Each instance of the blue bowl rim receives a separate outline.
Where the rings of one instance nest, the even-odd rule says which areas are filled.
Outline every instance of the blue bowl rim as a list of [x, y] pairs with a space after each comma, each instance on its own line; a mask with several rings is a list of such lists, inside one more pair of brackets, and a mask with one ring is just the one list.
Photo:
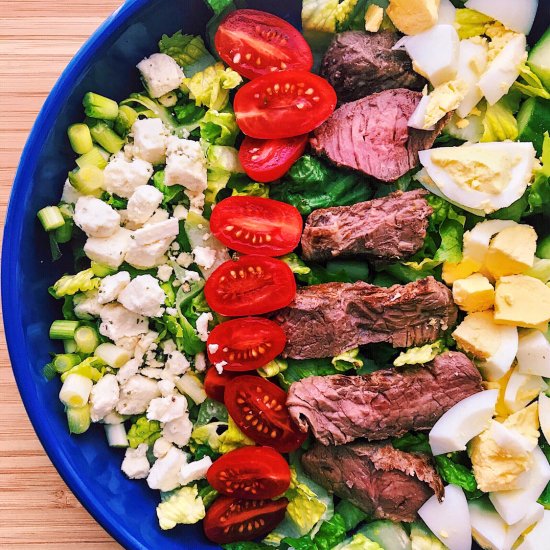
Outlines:
[[96, 521], [118, 542], [125, 548], [147, 550], [122, 524], [106, 513], [101, 504], [93, 495], [93, 491], [82, 482], [78, 471], [67, 462], [55, 439], [41, 420], [43, 411], [34, 396], [36, 389], [34, 381], [24, 375], [27, 360], [24, 332], [18, 315], [17, 276], [16, 264], [20, 251], [18, 247], [23, 227], [23, 220], [18, 211], [18, 205], [22, 203], [26, 182], [31, 179], [37, 164], [37, 157], [34, 153], [44, 141], [70, 92], [72, 81], [93, 58], [100, 47], [122, 25], [137, 12], [148, 4], [148, 0], [126, 0], [97, 29], [78, 51], [61, 74], [44, 103], [32, 128], [22, 153], [9, 200], [2, 245], [1, 278], [2, 304], [5, 335], [12, 368], [21, 397], [33, 427], [44, 449], [66, 484]]

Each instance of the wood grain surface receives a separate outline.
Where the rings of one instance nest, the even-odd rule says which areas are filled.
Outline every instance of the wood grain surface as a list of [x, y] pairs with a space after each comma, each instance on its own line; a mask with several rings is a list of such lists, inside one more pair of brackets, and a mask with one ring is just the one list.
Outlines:
[[[5, 214], [11, 186], [22, 149], [32, 124], [49, 91], [61, 72], [75, 52], [104, 19], [121, 4], [121, 0], [0, 0], [0, 231], [3, 231]], [[16, 387], [2, 333], [0, 345], [0, 548], [19, 550], [69, 550], [113, 550], [121, 548], [95, 521], [80, 504], [58, 475], [39, 442], [28, 419]]]

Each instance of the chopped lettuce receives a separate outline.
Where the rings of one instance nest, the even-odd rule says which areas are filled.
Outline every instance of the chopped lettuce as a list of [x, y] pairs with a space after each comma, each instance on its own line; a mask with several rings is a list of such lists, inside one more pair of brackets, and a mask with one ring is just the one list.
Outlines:
[[279, 357], [276, 358], [257, 370], [258, 374], [265, 378], [270, 378], [275, 376], [287, 370], [288, 364], [286, 360]]
[[438, 540], [439, 539], [420, 521], [416, 521], [411, 524], [410, 536], [412, 545], [412, 550], [445, 550], [448, 548]]
[[488, 26], [493, 23], [494, 19], [477, 11], [466, 8], [461, 9], [456, 9], [455, 24], [460, 39], [464, 39], [484, 35]]
[[209, 145], [206, 153], [208, 168], [211, 170], [215, 170], [224, 171], [230, 173], [242, 173], [243, 169], [238, 158], [238, 152], [235, 147], [224, 145]]
[[312, 359], [300, 360], [288, 359], [288, 369], [278, 374], [278, 379], [279, 383], [286, 391], [292, 383], [307, 377], [329, 375], [338, 373], [337, 369], [332, 364], [330, 358], [324, 358], [320, 359]]
[[445, 349], [444, 341], [440, 339], [431, 344], [427, 344], [423, 346], [410, 348], [403, 352], [395, 359], [393, 363], [395, 367], [400, 367], [408, 365], [415, 365], [427, 363], [431, 361]]
[[161, 429], [160, 422], [153, 420], [149, 420], [144, 416], [140, 416], [135, 421], [128, 432], [128, 440], [131, 448], [136, 448], [141, 444], [153, 445], [156, 440], [161, 437]]
[[99, 381], [105, 373], [105, 362], [98, 357], [90, 356], [85, 359], [75, 366], [61, 374], [61, 381], [64, 382], [72, 374], [78, 374], [95, 382]]
[[302, 5], [302, 26], [305, 31], [315, 31], [329, 33], [334, 33], [340, 30], [342, 27], [351, 16], [358, 0], [303, 0]]
[[513, 84], [513, 89], [514, 89], [520, 92], [524, 95], [532, 97], [539, 97], [548, 100], [550, 99], [550, 91], [544, 85], [540, 79], [531, 69], [527, 63], [525, 63], [521, 66], [519, 79]]
[[204, 105], [211, 109], [218, 111], [224, 109], [229, 100], [229, 90], [237, 87], [242, 81], [242, 77], [230, 68], [225, 68], [222, 62], [218, 62], [195, 74], [191, 77], [184, 78], [181, 88], [184, 92], [188, 92], [190, 98], [194, 100], [198, 106]]
[[239, 130], [234, 112], [229, 108], [221, 112], [214, 109], [208, 110], [200, 122], [200, 138], [214, 145], [225, 145], [234, 146]]
[[344, 519], [339, 514], [335, 514], [331, 519], [323, 522], [314, 536], [306, 535], [299, 538], [284, 538], [281, 542], [280, 549], [286, 549], [291, 548], [295, 550], [331, 550], [345, 539], [346, 532]]
[[482, 118], [483, 134], [480, 140], [482, 142], [490, 142], [510, 140], [516, 140], [518, 136], [518, 124], [514, 114], [518, 111], [519, 105], [519, 95], [516, 93], [509, 93], [493, 105], [486, 104]]
[[199, 337], [195, 329], [186, 317], [182, 315], [170, 315], [164, 314], [161, 319], [156, 321], [157, 325], [163, 326], [174, 340], [179, 350], [184, 352], [189, 355], [194, 355], [205, 350], [205, 344]]
[[236, 542], [225, 544], [221, 547], [225, 550], [273, 550], [273, 546], [264, 544], [260, 542], [246, 541], [239, 541], [241, 542]]
[[335, 509], [335, 513], [343, 517], [345, 524], [346, 531], [350, 531], [355, 529], [360, 523], [364, 521], [368, 518], [367, 514], [347, 500], [341, 500], [337, 505]]
[[228, 421], [217, 421], [215, 422], [211, 422], [204, 425], [197, 426], [192, 430], [190, 447], [194, 454], [199, 446], [207, 446], [216, 453], [220, 453], [220, 440], [221, 436], [228, 428]]
[[66, 275], [60, 278], [49, 290], [50, 294], [55, 298], [60, 298], [69, 295], [73, 295], [79, 292], [85, 292], [99, 288], [101, 281], [97, 276], [96, 278], [92, 268], [81, 271], [74, 275]]
[[369, 539], [359, 532], [352, 537], [334, 548], [334, 550], [385, 550], [379, 544]]
[[541, 213], [546, 216], [550, 216], [550, 136], [547, 131], [544, 136], [541, 160], [541, 167], [535, 173], [535, 177], [533, 183], [528, 190], [528, 199], [529, 207], [527, 211], [528, 214], [536, 214]]
[[159, 48], [160, 52], [170, 56], [182, 67], [186, 76], [190, 77], [209, 66], [215, 63], [214, 57], [210, 54], [206, 48], [202, 38], [198, 36], [183, 34], [181, 30], [170, 36], [164, 34], [159, 42]]
[[225, 405], [209, 398], [208, 398], [200, 405], [196, 423], [197, 426], [206, 425], [214, 419], [223, 422], [227, 422], [228, 417], [228, 413]]
[[194, 130], [200, 126], [200, 123], [205, 116], [207, 111], [205, 108], [198, 106], [192, 102], [188, 102], [186, 103], [179, 103], [173, 108], [177, 122], [186, 127], [187, 127], [190, 132]]
[[427, 435], [422, 433], [414, 433], [410, 432], [400, 437], [394, 438], [391, 442], [393, 447], [400, 450], [408, 452], [418, 452], [431, 453], [431, 449]]
[[464, 489], [467, 498], [472, 499], [479, 498], [483, 493], [478, 489], [476, 480], [472, 471], [471, 466], [464, 464], [467, 459], [467, 453], [455, 452], [444, 455], [439, 455], [435, 457], [436, 467], [438, 472], [445, 482], [458, 486]]
[[401, 550], [411, 550], [411, 542], [406, 530], [401, 523], [388, 520], [377, 520], [366, 525], [359, 530], [359, 533], [367, 537], [368, 539], [377, 543], [384, 549]]
[[173, 528], [179, 524], [193, 524], [197, 523], [205, 517], [205, 507], [202, 499], [198, 494], [197, 485], [184, 487], [174, 492], [165, 500], [158, 505], [156, 510], [160, 526], [162, 530], [168, 530]]
[[241, 447], [255, 445], [255, 443], [240, 430], [230, 416], [228, 419], [228, 428], [219, 438], [219, 444], [218, 451], [222, 454], [224, 454]]
[[225, 11], [225, 10], [233, 5], [233, 0], [204, 0], [214, 12], [217, 16]]
[[364, 363], [362, 359], [359, 355], [359, 348], [354, 348], [338, 355], [332, 358], [331, 362], [334, 367], [337, 371], [344, 372], [354, 369], [356, 370], [362, 367]]

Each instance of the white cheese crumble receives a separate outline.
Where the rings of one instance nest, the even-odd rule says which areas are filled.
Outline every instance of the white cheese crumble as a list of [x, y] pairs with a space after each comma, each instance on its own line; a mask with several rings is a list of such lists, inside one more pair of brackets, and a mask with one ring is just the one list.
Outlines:
[[119, 386], [115, 375], [111, 374], [105, 374], [93, 387], [90, 395], [91, 413], [91, 418], [93, 422], [98, 422], [113, 411], [119, 399]]
[[185, 464], [181, 467], [179, 475], [179, 480], [182, 485], [186, 485], [192, 482], [205, 478], [208, 470], [212, 465], [212, 460], [208, 455], [199, 460], [188, 464]]
[[136, 188], [134, 192], [128, 201], [126, 216], [127, 214], [127, 219], [136, 224], [143, 224], [147, 222], [155, 212], [160, 205], [163, 199], [163, 193], [155, 187], [151, 185], [143, 185]]
[[204, 312], [197, 318], [196, 323], [196, 329], [198, 334], [201, 341], [206, 342], [208, 338], [208, 323], [213, 320], [213, 315], [209, 312]]
[[78, 199], [75, 206], [75, 210], [73, 218], [75, 224], [86, 233], [87, 237], [110, 237], [120, 226], [121, 217], [118, 212], [105, 202], [97, 198], [89, 196], [83, 196]]
[[130, 377], [120, 388], [120, 397], [115, 410], [121, 414], [131, 415], [144, 413], [152, 400], [161, 395], [156, 382], [139, 374]]
[[98, 291], [98, 300], [99, 304], [106, 304], [117, 299], [120, 293], [130, 282], [130, 274], [125, 271], [121, 271], [115, 274], [107, 276], [102, 279]]
[[104, 170], [104, 186], [105, 190], [112, 194], [125, 198], [130, 198], [138, 187], [146, 185], [153, 174], [153, 167], [151, 163], [137, 157], [129, 161], [123, 153], [119, 153], [113, 156]]
[[132, 232], [124, 228], [119, 228], [111, 236], [103, 238], [97, 237], [89, 237], [86, 242], [84, 248], [84, 252], [89, 259], [112, 268], [118, 268], [123, 263], [126, 254], [130, 248], [132, 241]]
[[168, 264], [164, 264], [160, 266], [159, 265], [157, 272], [157, 278], [164, 282], [168, 282], [173, 272], [173, 268], [169, 265]]
[[136, 336], [148, 332], [148, 323], [146, 318], [140, 315], [130, 311], [121, 305], [116, 303], [112, 303], [104, 306], [101, 310], [100, 317], [101, 315], [100, 333], [114, 341], [126, 336]]
[[142, 479], [148, 477], [150, 470], [150, 466], [146, 455], [148, 448], [148, 444], [141, 444], [135, 449], [129, 447], [126, 449], [125, 456], [120, 469], [131, 479]]
[[165, 162], [165, 156], [168, 137], [170, 133], [159, 118], [150, 118], [146, 119], [140, 119], [135, 122], [132, 127], [132, 132], [134, 143], [132, 150], [134, 155], [139, 158], [152, 164], [161, 164]]
[[150, 96], [154, 98], [158, 98], [178, 88], [185, 76], [182, 70], [175, 60], [168, 55], [161, 53], [154, 53], [149, 57], [142, 60], [137, 66], [141, 74], [142, 79], [147, 90]]
[[163, 311], [162, 306], [166, 298], [164, 291], [160, 287], [158, 280], [148, 274], [138, 276], [131, 281], [118, 296], [118, 301], [128, 310], [137, 314], [149, 317], [158, 317], [162, 315]]

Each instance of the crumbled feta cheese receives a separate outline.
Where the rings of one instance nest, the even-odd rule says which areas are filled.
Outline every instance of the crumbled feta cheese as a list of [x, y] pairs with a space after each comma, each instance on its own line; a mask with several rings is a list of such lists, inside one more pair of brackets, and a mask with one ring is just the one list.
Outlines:
[[149, 475], [150, 465], [146, 456], [148, 448], [148, 444], [141, 444], [135, 449], [128, 447], [126, 450], [124, 459], [121, 466], [121, 470], [131, 479], [141, 479], [145, 478]]
[[163, 351], [165, 355], [169, 355], [178, 349], [175, 343], [172, 339], [170, 339], [165, 341], [161, 344]]
[[137, 359], [131, 359], [120, 368], [117, 372], [116, 377], [119, 384], [124, 384], [132, 377], [138, 373], [139, 368], [141, 365], [141, 360]]
[[196, 271], [188, 270], [178, 270], [177, 275], [178, 280], [183, 284], [184, 283], [189, 282], [198, 281], [201, 279], [200, 275]]
[[96, 197], [84, 196], [79, 198], [76, 204], [73, 219], [75, 224], [81, 229], [90, 237], [110, 237], [120, 226], [121, 217], [118, 212], [109, 205]]
[[158, 98], [176, 89], [181, 85], [182, 81], [185, 76], [181, 68], [175, 60], [168, 55], [161, 53], [154, 53], [148, 58], [144, 58], [137, 66], [141, 74], [142, 79], [147, 90], [150, 96], [154, 98]]
[[113, 235], [104, 238], [94, 237], [89, 237], [86, 242], [84, 248], [84, 252], [89, 259], [112, 268], [117, 268], [123, 263], [125, 256], [131, 245], [132, 241], [132, 232], [124, 228], [119, 228]]
[[121, 291], [130, 283], [130, 274], [125, 271], [121, 271], [115, 274], [107, 276], [102, 279], [98, 292], [98, 300], [99, 304], [105, 304], [116, 300]]
[[194, 366], [196, 371], [201, 372], [205, 371], [206, 369], [206, 358], [204, 353], [202, 352], [201, 352], [195, 355], [195, 357]]
[[175, 316], [179, 313], [178, 312], [177, 308], [173, 307], [167, 307], [165, 310], [168, 315]]
[[172, 217], [164, 221], [152, 224], [148, 224], [134, 232], [134, 238], [136, 243], [140, 245], [145, 245], [166, 239], [171, 238], [172, 241], [179, 233], [179, 223], [177, 219]]
[[75, 295], [73, 300], [74, 312], [77, 318], [88, 320], [100, 316], [102, 308], [103, 307], [99, 301], [98, 291], [89, 291], [85, 293]]
[[183, 465], [180, 470], [179, 478], [181, 485], [187, 485], [192, 482], [205, 478], [208, 470], [212, 465], [212, 460], [208, 455], [199, 460]]
[[111, 425], [120, 424], [124, 422], [125, 418], [121, 415], [115, 411], [112, 411], [112, 412], [108, 414], [102, 419], [102, 423], [105, 424]]
[[140, 275], [134, 278], [124, 289], [118, 296], [118, 300], [127, 310], [144, 316], [153, 317], [157, 317], [161, 316], [163, 312], [162, 305], [166, 299], [166, 295], [160, 286], [158, 280], [148, 274], [146, 275]]
[[193, 424], [186, 415], [184, 416], [165, 423], [162, 429], [162, 436], [169, 441], [180, 447], [187, 445], [190, 439], [193, 428]]
[[188, 190], [185, 190], [184, 193], [189, 198], [190, 202], [190, 211], [195, 213], [202, 214], [204, 208], [205, 198], [205, 194], [201, 191], [197, 192]]
[[170, 133], [159, 118], [148, 118], [144, 119], [139, 119], [132, 125], [132, 133], [134, 140], [133, 154], [138, 157], [153, 164], [161, 164], [165, 162], [165, 155], [168, 137]]
[[158, 458], [151, 468], [147, 481], [148, 484], [151, 489], [158, 489], [162, 491], [169, 491], [175, 489], [180, 485], [179, 480], [179, 473], [183, 465], [187, 463], [187, 454], [177, 448], [172, 446], [165, 456]]
[[163, 199], [163, 193], [155, 187], [151, 185], [142, 185], [144, 186], [137, 187], [128, 201], [126, 213], [128, 220], [137, 224], [143, 224], [149, 220], [161, 203]]
[[168, 358], [166, 362], [166, 368], [174, 375], [181, 375], [188, 371], [190, 367], [190, 363], [183, 353], [177, 350], [173, 350], [175, 351], [170, 352]]
[[163, 397], [173, 396], [176, 392], [175, 383], [171, 380], [165, 379], [158, 381], [158, 386], [161, 393]]
[[193, 256], [189, 253], [185, 252], [181, 252], [178, 256], [176, 260], [177, 264], [184, 268], [186, 268], [190, 266], [193, 262]]
[[135, 347], [134, 354], [135, 358], [142, 360], [144, 355], [150, 352], [154, 352], [158, 347], [156, 342], [155, 342], [159, 335], [156, 331], [150, 331], [140, 337], [138, 342]]
[[182, 205], [178, 205], [174, 208], [173, 215], [173, 216], [177, 218], [179, 220], [184, 220], [186, 219], [188, 214], [188, 210]]
[[146, 185], [153, 174], [153, 168], [152, 164], [141, 158], [135, 158], [129, 161], [124, 154], [119, 153], [111, 158], [104, 170], [104, 187], [109, 193], [114, 194], [120, 197], [130, 198], [138, 187]]
[[170, 265], [164, 264], [160, 266], [159, 265], [157, 272], [157, 278], [164, 282], [168, 282], [173, 272], [173, 268]]
[[132, 358], [135, 352], [136, 347], [140, 337], [138, 336], [124, 336], [115, 340], [115, 344], [129, 352]]
[[217, 344], [210, 344], [209, 343], [208, 348], [209, 353], [214, 354], [218, 351], [219, 347], [219, 345]]
[[167, 155], [164, 181], [167, 186], [178, 184], [195, 193], [202, 192], [207, 188], [207, 173], [206, 160], [199, 142], [190, 140], [183, 140], [173, 136], [168, 141]]
[[64, 184], [62, 195], [60, 201], [67, 204], [75, 204], [80, 197], [84, 196], [73, 187], [68, 178], [67, 178]]
[[131, 415], [144, 413], [152, 400], [161, 395], [156, 382], [138, 374], [136, 374], [128, 379], [120, 388], [120, 396], [117, 404], [116, 409], [120, 414]]
[[162, 208], [158, 208], [153, 215], [144, 225], [145, 226], [149, 226], [156, 223], [162, 222], [168, 220], [170, 216], [168, 211]]
[[132, 241], [125, 257], [125, 261], [134, 267], [141, 269], [146, 269], [155, 267], [166, 262], [165, 252], [169, 249], [172, 237], [146, 245], [140, 245], [133, 240]]
[[203, 268], [208, 269], [213, 265], [216, 260], [216, 250], [209, 247], [199, 247], [201, 246], [193, 248], [193, 254], [195, 263]]
[[124, 336], [136, 336], [148, 332], [148, 323], [146, 318], [128, 310], [120, 304], [114, 303], [104, 305], [99, 316], [101, 316], [100, 333], [114, 341], [118, 340]]
[[221, 361], [219, 362], [214, 364], [214, 366], [219, 374], [221, 375], [223, 373], [224, 367], [225, 366], [228, 364], [226, 361]]
[[180, 250], [180, 244], [176, 241], [174, 241], [171, 246], [170, 249], [175, 252]]
[[165, 456], [169, 452], [173, 445], [163, 437], [159, 437], [155, 442], [153, 446], [153, 454], [157, 459]]
[[163, 374], [163, 369], [161, 368], [145, 367], [141, 369], [140, 370], [140, 374], [147, 377], [148, 378], [156, 380], [160, 380], [162, 378]]
[[91, 418], [93, 422], [98, 422], [113, 411], [119, 399], [119, 386], [115, 375], [111, 374], [105, 374], [92, 388], [90, 399], [91, 407]]
[[147, 410], [147, 418], [150, 420], [157, 420], [164, 423], [168, 422], [186, 415], [187, 409], [187, 399], [181, 395], [172, 395], [174, 396], [156, 398], [151, 401]]
[[204, 312], [197, 318], [196, 323], [196, 329], [198, 334], [201, 341], [206, 342], [208, 338], [208, 326], [209, 322], [213, 321], [213, 315], [209, 312]]

